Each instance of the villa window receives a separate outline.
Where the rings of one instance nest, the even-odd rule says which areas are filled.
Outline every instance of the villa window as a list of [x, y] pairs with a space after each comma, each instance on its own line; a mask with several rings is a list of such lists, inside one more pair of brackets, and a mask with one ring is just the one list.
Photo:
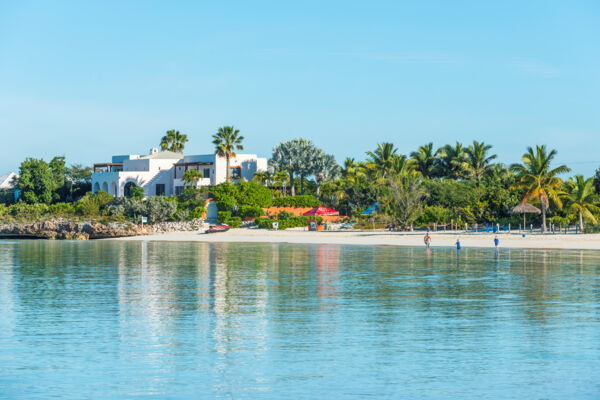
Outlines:
[[159, 196], [164, 195], [165, 193], [165, 184], [156, 184], [156, 195]]
[[203, 171], [203, 177], [206, 178], [210, 178], [210, 169], [206, 168]]
[[183, 191], [184, 187], [182, 186], [177, 186], [176, 185], [175, 190], [176, 195], [180, 195]]
[[239, 167], [230, 167], [230, 175], [231, 179], [240, 179], [241, 177], [241, 167], [237, 166]]

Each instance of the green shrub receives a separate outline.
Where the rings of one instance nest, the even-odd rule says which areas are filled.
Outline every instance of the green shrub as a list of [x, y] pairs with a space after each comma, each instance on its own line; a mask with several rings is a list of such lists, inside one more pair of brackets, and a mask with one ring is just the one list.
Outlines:
[[173, 217], [177, 209], [177, 204], [175, 199], [163, 196], [154, 196], [146, 199], [143, 203], [143, 212], [148, 219], [148, 223], [153, 223], [165, 221]]
[[200, 219], [204, 217], [205, 213], [205, 208], [202, 204], [202, 206], [198, 206], [192, 210], [189, 214], [189, 219]]
[[[309, 219], [315, 219], [311, 217], [297, 216], [293, 216], [289, 218], [281, 220], [269, 218], [260, 218], [255, 221], [258, 227], [264, 229], [272, 229], [273, 223], [278, 221], [278, 229], [283, 230], [288, 228], [301, 227], [307, 227]], [[322, 222], [322, 218], [317, 216], [316, 220], [319, 224]]]
[[1, 190], [0, 193], [0, 204], [13, 204], [14, 202], [14, 192], [11, 190]]
[[239, 206], [251, 206], [265, 208], [270, 207], [272, 203], [272, 193], [270, 189], [254, 182], [240, 182], [236, 184], [237, 188], [237, 194], [236, 199]]
[[250, 218], [257, 218], [263, 215], [264, 215], [263, 209], [261, 207], [255, 206], [249, 206], [245, 205], [240, 207], [239, 213], [241, 217]]
[[231, 218], [232, 214], [230, 211], [218, 211], [217, 215], [217, 219], [218, 223], [225, 223]]
[[294, 217], [294, 215], [290, 213], [285, 211], [281, 211], [278, 215], [277, 213], [277, 219], [280, 220], [288, 220]]
[[315, 197], [311, 195], [298, 195], [296, 196], [280, 197], [273, 200], [273, 206], [280, 207], [316, 207], [320, 205], [320, 201]]
[[261, 207], [269, 207], [272, 203], [272, 192], [267, 188], [253, 182], [240, 182], [235, 184], [231, 183], [224, 183], [211, 187], [210, 194], [214, 199], [219, 211], [230, 211], [236, 216], [243, 206]]
[[130, 188], [130, 195], [129, 197], [136, 200], [142, 200], [144, 196], [144, 192], [143, 188], [138, 186], [133, 186], [135, 187]]
[[230, 217], [225, 223], [231, 227], [232, 228], [239, 228], [241, 224], [241, 218], [239, 217]]
[[177, 205], [177, 211], [174, 218], [181, 221], [185, 220], [189, 220], [197, 218], [203, 218], [205, 211], [205, 204], [208, 193], [208, 188], [204, 187], [198, 188], [187, 188], [183, 190], [181, 194], [176, 197]]
[[184, 221], [192, 219], [191, 217], [190, 219], [190, 211], [187, 209], [180, 209], [182, 210], [177, 210], [174, 215], [174, 219], [178, 221]]
[[113, 205], [109, 207], [109, 215], [117, 217], [122, 216], [126, 217], [130, 220], [135, 222], [139, 222], [140, 218], [145, 212], [144, 207], [142, 202], [135, 200], [131, 198], [119, 198], [115, 200]]
[[19, 219], [30, 220], [36, 220], [49, 213], [49, 205], [41, 203], [35, 204], [29, 204], [21, 201], [9, 207], [8, 213], [12, 216]]
[[76, 208], [70, 203], [59, 203], [55, 204], [52, 204], [49, 208], [49, 213], [53, 216], [70, 216], [75, 214], [76, 210]]
[[425, 207], [424, 213], [417, 221], [418, 224], [422, 224], [427, 225], [435, 223], [444, 224], [450, 223], [452, 216], [452, 211], [444, 207], [435, 205]]

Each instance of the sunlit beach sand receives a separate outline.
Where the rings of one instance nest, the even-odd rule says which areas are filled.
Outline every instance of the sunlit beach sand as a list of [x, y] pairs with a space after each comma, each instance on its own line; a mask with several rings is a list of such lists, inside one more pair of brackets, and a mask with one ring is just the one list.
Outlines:
[[[423, 239], [424, 233], [420, 232], [357, 231], [339, 231], [313, 232], [302, 230], [268, 231], [259, 229], [245, 228], [231, 230], [227, 232], [209, 235], [199, 232], [179, 232], [113, 239], [106, 240], [163, 241], [227, 242], [236, 242], [318, 244], [377, 245], [414, 246], [424, 246]], [[574, 249], [583, 249], [600, 250], [600, 234], [529, 234], [524, 237], [519, 233], [503, 233], [498, 235], [500, 242], [500, 248]], [[475, 247], [480, 248], [494, 248], [493, 240], [496, 235], [483, 233], [473, 234], [466, 233], [432, 232], [432, 248], [439, 247], [453, 247], [459, 237], [463, 248]]]

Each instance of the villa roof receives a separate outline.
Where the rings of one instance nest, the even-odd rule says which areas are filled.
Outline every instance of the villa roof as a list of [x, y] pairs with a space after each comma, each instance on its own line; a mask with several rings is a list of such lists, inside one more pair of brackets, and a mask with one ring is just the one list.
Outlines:
[[541, 210], [540, 210], [536, 207], [528, 203], [522, 203], [514, 207], [510, 212], [511, 214], [516, 213], [522, 214], [527, 213], [532, 213], [541, 214]]
[[8, 173], [0, 176], [0, 189], [6, 189], [11, 188], [13, 187], [12, 178], [18, 175], [12, 172]]
[[174, 159], [178, 160], [183, 158], [184, 157], [183, 153], [174, 152], [170, 151], [161, 151], [163, 152], [158, 152], [153, 154], [141, 157], [139, 158], [142, 159]]

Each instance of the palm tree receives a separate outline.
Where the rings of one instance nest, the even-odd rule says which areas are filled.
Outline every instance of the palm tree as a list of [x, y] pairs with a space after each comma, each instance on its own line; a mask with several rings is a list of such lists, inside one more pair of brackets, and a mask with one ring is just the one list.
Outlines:
[[252, 181], [256, 183], [258, 183], [264, 186], [269, 186], [272, 180], [272, 177], [269, 171], [264, 171], [262, 172], [256, 172], [253, 177]]
[[438, 150], [439, 157], [440, 173], [441, 176], [457, 180], [463, 176], [466, 168], [466, 150], [458, 140], [454, 146], [447, 144]]
[[286, 192], [286, 188], [289, 180], [288, 172], [284, 170], [279, 170], [273, 174], [273, 184], [276, 186], [281, 188], [281, 195], [285, 196]]
[[162, 151], [166, 150], [174, 152], [183, 152], [184, 147], [188, 140], [186, 134], [180, 134], [180, 132], [175, 130], [168, 130], [165, 136], [162, 137], [160, 145]]
[[344, 166], [342, 170], [342, 176], [347, 179], [353, 182], [366, 177], [366, 167], [364, 162], [356, 162], [354, 158], [347, 157], [344, 161]]
[[492, 167], [487, 175], [488, 182], [494, 184], [500, 185], [504, 187], [507, 187], [514, 183], [514, 176], [513, 172], [509, 169], [502, 163], [495, 163]]
[[594, 189], [594, 178], [584, 179], [583, 175], [576, 175], [575, 177], [570, 179], [566, 184], [566, 190], [564, 197], [566, 200], [570, 211], [578, 215], [580, 228], [583, 233], [584, 229], [584, 217], [596, 225], [597, 221], [593, 213], [600, 213], [600, 207], [598, 207], [599, 198]]
[[541, 146], [537, 146], [535, 151], [530, 147], [527, 148], [527, 152], [522, 156], [522, 164], [512, 164], [511, 169], [517, 176], [517, 183], [512, 187], [524, 189], [525, 193], [522, 200], [523, 204], [533, 197], [540, 201], [542, 210], [542, 231], [546, 233], [546, 211], [549, 207], [549, 199], [552, 199], [555, 204], [560, 208], [563, 206], [559, 196], [559, 190], [563, 181], [556, 175], [571, 171], [565, 164], [551, 170], [550, 165], [557, 153], [555, 149], [547, 152], [545, 145]]
[[203, 174], [198, 170], [188, 170], [184, 172], [182, 179], [184, 182], [184, 186], [190, 186], [197, 187], [197, 184], [200, 179], [203, 178]]
[[472, 179], [474, 179], [479, 186], [481, 180], [484, 175], [491, 171], [492, 167], [491, 161], [497, 158], [496, 154], [488, 155], [489, 150], [493, 147], [491, 145], [487, 145], [483, 142], [473, 141], [473, 144], [468, 146], [469, 147], [465, 150], [466, 156], [466, 169]]
[[236, 157], [235, 150], [243, 150], [243, 145], [241, 144], [244, 138], [243, 136], [239, 135], [239, 130], [237, 130], [232, 126], [225, 126], [219, 128], [217, 133], [213, 135], [213, 143], [215, 146], [215, 152], [218, 156], [226, 158], [226, 177], [228, 182], [230, 179], [230, 158]]
[[337, 179], [341, 174], [341, 168], [335, 160], [334, 155], [322, 154], [316, 159], [315, 166], [316, 190], [316, 196], [318, 197], [320, 194], [320, 188], [323, 183], [328, 181]]
[[385, 178], [388, 172], [392, 170], [394, 163], [394, 158], [396, 155], [397, 150], [392, 143], [386, 142], [377, 144], [377, 148], [374, 152], [370, 152], [365, 153], [369, 156], [369, 163], [373, 169], [375, 169], [381, 177]]
[[297, 138], [292, 140], [278, 143], [273, 149], [272, 155], [269, 161], [269, 166], [273, 171], [285, 170], [289, 174], [289, 178], [291, 189], [291, 195], [295, 196], [295, 176], [300, 176], [301, 182], [301, 193], [304, 194], [304, 181], [305, 177], [312, 175], [315, 169], [315, 163], [317, 156], [323, 152], [316, 148], [309, 139], [301, 138]]
[[433, 143], [431, 142], [419, 147], [417, 151], [411, 153], [411, 158], [414, 160], [415, 170], [419, 171], [424, 177], [431, 178], [436, 175], [436, 169], [438, 162], [437, 156], [440, 150], [433, 152]]
[[412, 159], [408, 159], [407, 156], [402, 154], [403, 155], [395, 155], [393, 158], [392, 168], [391, 171], [396, 175], [402, 174], [406, 172], [414, 170], [414, 162]]

